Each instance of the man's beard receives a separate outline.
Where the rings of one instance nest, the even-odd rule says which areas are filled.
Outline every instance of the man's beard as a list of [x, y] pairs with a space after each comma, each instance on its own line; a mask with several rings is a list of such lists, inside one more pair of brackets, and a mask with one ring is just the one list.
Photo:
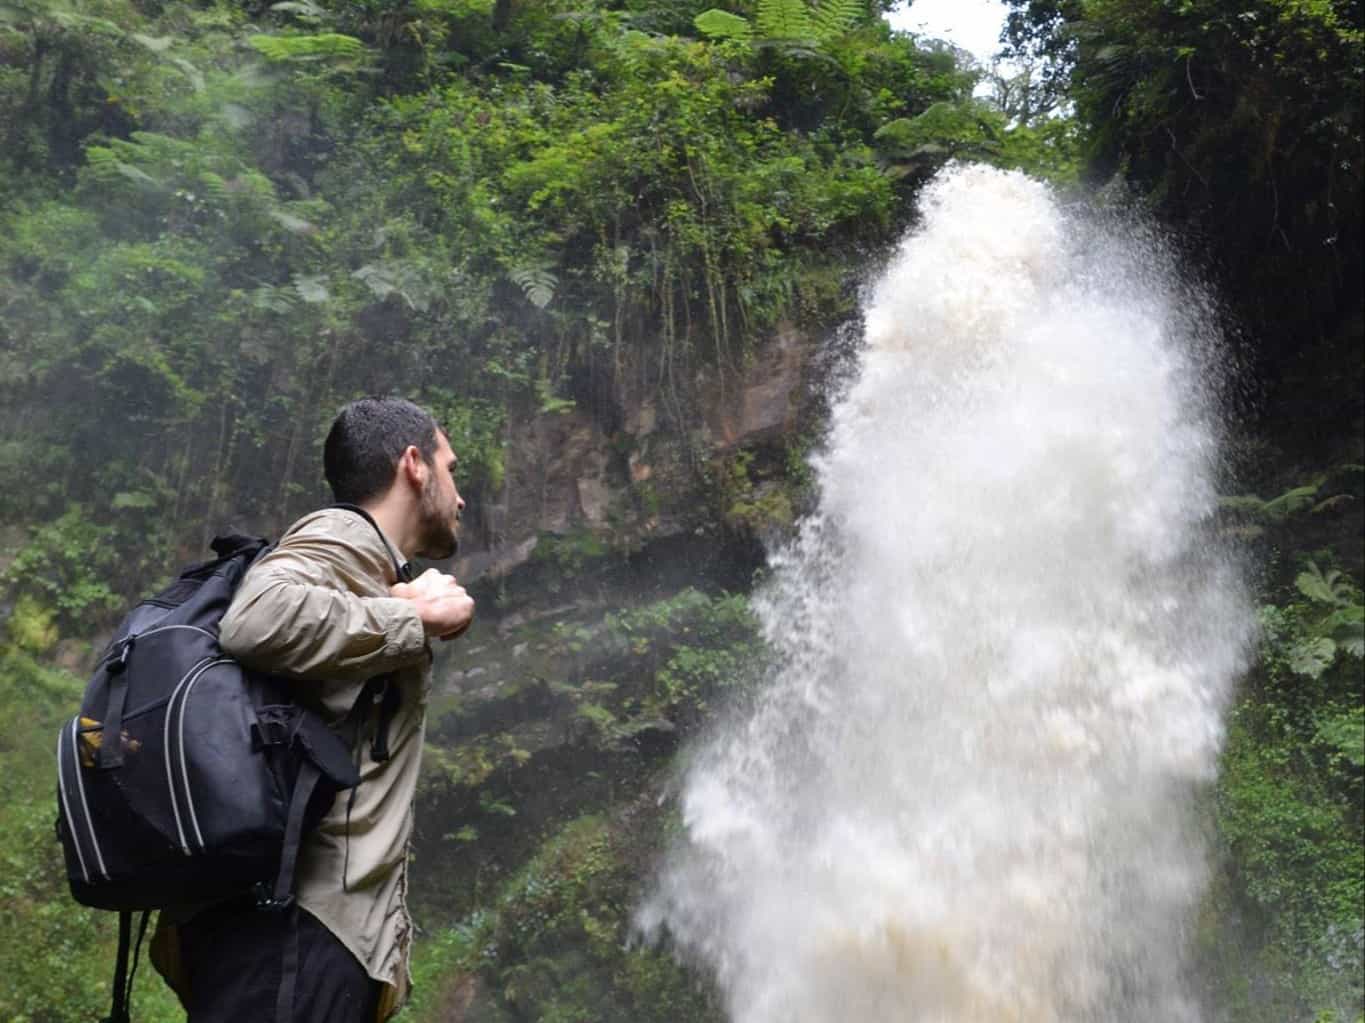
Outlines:
[[441, 560], [454, 556], [458, 548], [458, 539], [456, 533], [457, 512], [442, 507], [440, 493], [433, 481], [429, 481], [422, 491], [419, 509], [419, 537], [420, 541], [419, 552], [422, 556], [432, 560]]

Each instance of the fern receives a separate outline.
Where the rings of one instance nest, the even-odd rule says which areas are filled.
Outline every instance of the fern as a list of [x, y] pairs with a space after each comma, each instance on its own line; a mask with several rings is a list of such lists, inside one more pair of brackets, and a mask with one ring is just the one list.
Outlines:
[[250, 45], [270, 61], [278, 63], [297, 63], [336, 60], [350, 60], [361, 57], [364, 52], [364, 46], [360, 40], [350, 36], [334, 33], [279, 36], [259, 34], [249, 37]]
[[309, 304], [319, 304], [327, 302], [330, 298], [330, 292], [327, 286], [327, 279], [325, 275], [295, 275], [293, 282], [294, 290], [302, 301]]
[[558, 278], [543, 265], [534, 265], [516, 268], [509, 272], [509, 276], [522, 290], [526, 298], [539, 309], [545, 309], [553, 299], [558, 282]]
[[326, 17], [327, 13], [325, 9], [311, 0], [285, 0], [271, 5], [270, 10], [277, 12], [290, 14], [300, 21], [311, 24], [320, 24]]
[[130, 38], [154, 53], [162, 53], [169, 49], [174, 43], [174, 38], [170, 36], [154, 37], [138, 33], [131, 33]]
[[730, 12], [713, 8], [696, 16], [693, 23], [700, 32], [709, 37], [723, 39], [734, 39], [742, 41], [750, 41], [753, 36], [753, 28], [748, 19]]
[[221, 175], [210, 171], [204, 171], [199, 174], [199, 182], [205, 193], [210, 199], [217, 203], [225, 202], [229, 196], [228, 184]]
[[1315, 561], [1308, 561], [1307, 570], [1297, 576], [1295, 582], [1296, 587], [1302, 594], [1319, 603], [1340, 607], [1345, 607], [1354, 603], [1354, 588], [1349, 579], [1340, 571], [1334, 569], [1324, 573]]
[[118, 175], [121, 164], [112, 150], [103, 146], [91, 145], [86, 148], [85, 154], [87, 171], [90, 176], [104, 184], [113, 183]]
[[820, 0], [811, 13], [811, 20], [815, 28], [814, 39], [823, 43], [837, 39], [846, 34], [866, 13], [864, 0]]
[[269, 284], [261, 284], [250, 293], [249, 301], [253, 308], [261, 311], [277, 313], [283, 315], [292, 312], [298, 300], [298, 296], [289, 289], [277, 287]]
[[318, 228], [312, 223], [281, 209], [273, 209], [269, 211], [269, 216], [292, 234], [304, 236], [312, 236], [319, 233]]
[[399, 296], [413, 311], [424, 313], [430, 309], [432, 302], [441, 297], [441, 286], [430, 278], [429, 274], [420, 265], [407, 261], [395, 260], [370, 263], [353, 272], [352, 276], [364, 283], [374, 297], [382, 301], [393, 295]]
[[[771, 43], [802, 43], [824, 45], [846, 34], [865, 14], [865, 0], [821, 0], [812, 7], [804, 0], [757, 0], [756, 27], [745, 17], [717, 8], [710, 9], [696, 16], [693, 23], [702, 34], [712, 39], [731, 39], [763, 45]], [[798, 56], [821, 56], [812, 50], [784, 47], [786, 53]]]
[[763, 37], [778, 40], [815, 39], [815, 28], [810, 11], [803, 0], [758, 0], [757, 11], [757, 24], [759, 32]]

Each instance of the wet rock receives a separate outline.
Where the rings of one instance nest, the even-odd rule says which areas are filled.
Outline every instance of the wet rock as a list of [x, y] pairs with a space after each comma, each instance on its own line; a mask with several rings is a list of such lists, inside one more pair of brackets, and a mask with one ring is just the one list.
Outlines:
[[654, 471], [652, 465], [646, 463], [638, 453], [632, 452], [628, 459], [629, 472], [632, 483], [638, 483], [647, 481], [652, 478]]
[[803, 370], [807, 356], [805, 336], [788, 324], [780, 329], [773, 343], [743, 372], [737, 384], [723, 390], [718, 386], [712, 389], [713, 403], [707, 414], [707, 426], [718, 445], [726, 449], [783, 436], [794, 428]]
[[539, 537], [533, 535], [517, 543], [469, 553], [456, 559], [453, 568], [455, 576], [463, 583], [470, 583], [484, 577], [496, 580], [505, 577], [527, 562], [538, 545]]
[[536, 608], [526, 609], [508, 614], [499, 621], [497, 627], [499, 634], [504, 636], [516, 629], [529, 624], [546, 619], [557, 618], [580, 610], [582, 605], [577, 602], [567, 604], [559, 604], [546, 608]]
[[607, 520], [607, 513], [611, 498], [611, 492], [605, 480], [599, 477], [584, 477], [577, 480], [577, 489], [579, 502], [583, 518], [590, 524], [596, 526], [604, 525]]
[[643, 438], [653, 433], [657, 426], [658, 414], [656, 404], [651, 400], [647, 399], [628, 408], [626, 412], [623, 426], [626, 433], [638, 438]]
[[455, 572], [462, 582], [508, 578], [530, 562], [539, 537], [586, 531], [604, 539], [609, 533], [624, 549], [684, 534], [696, 527], [708, 506], [698, 495], [697, 459], [748, 445], [774, 443], [796, 430], [811, 343], [807, 336], [788, 324], [739, 371], [713, 372], [689, 383], [686, 404], [661, 409], [652, 398], [627, 386], [595, 397], [595, 407], [578, 406], [566, 411], [537, 412], [508, 423], [503, 484], [496, 493], [483, 494]]

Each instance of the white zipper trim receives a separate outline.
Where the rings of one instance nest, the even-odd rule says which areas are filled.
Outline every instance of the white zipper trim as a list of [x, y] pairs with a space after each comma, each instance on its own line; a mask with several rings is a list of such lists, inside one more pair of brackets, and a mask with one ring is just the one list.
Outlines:
[[187, 856], [192, 855], [187, 840], [176, 794], [170, 742], [171, 721], [174, 716], [175, 702], [185, 686], [201, 668], [206, 667], [209, 661], [205, 660], [191, 668], [176, 686], [169, 700], [163, 727], [163, 751], [169, 795], [182, 851]]
[[179, 629], [185, 629], [198, 632], [217, 642], [218, 638], [215, 634], [201, 627], [183, 624], [168, 625], [158, 626], [141, 633], [135, 633], [119, 641], [102, 657], [97, 667], [103, 665], [112, 655], [113, 649], [130, 644], [135, 645], [139, 641], [161, 632]]
[[[108, 881], [109, 876], [102, 857], [102, 853], [87, 802], [79, 758], [78, 737], [79, 717], [72, 720], [72, 752], [76, 773], [77, 785], [93, 848], [101, 875]], [[109, 735], [103, 734], [103, 741], [109, 741]], [[114, 741], [120, 741], [121, 737], [116, 737]]]
[[64, 754], [63, 743], [66, 733], [64, 728], [58, 735], [57, 755], [59, 771], [59, 793], [63, 811], [71, 834], [84, 880], [87, 884], [91, 880], [82, 850], [80, 836], [77, 831], [70, 805], [65, 776]]
[[216, 640], [218, 638], [211, 632], [201, 627], [183, 624], [166, 625], [159, 626], [133, 636], [134, 642], [163, 631], [167, 631], [177, 629], [187, 629], [199, 632]]
[[203, 666], [186, 684], [185, 691], [180, 703], [178, 726], [178, 738], [181, 772], [188, 813], [200, 849], [204, 849], [205, 843], [198, 822], [188, 778], [187, 759], [185, 752], [184, 729], [187, 703], [194, 686], [205, 673], [214, 666], [231, 663], [230, 659], [216, 659]]

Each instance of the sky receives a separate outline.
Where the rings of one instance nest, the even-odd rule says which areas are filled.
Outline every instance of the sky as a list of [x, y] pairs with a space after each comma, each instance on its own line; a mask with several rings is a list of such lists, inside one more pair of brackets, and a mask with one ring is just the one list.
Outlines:
[[998, 37], [1007, 13], [1004, 4], [998, 0], [915, 0], [911, 5], [903, 4], [887, 18], [898, 29], [948, 40], [972, 53], [986, 65], [990, 65], [992, 55], [1000, 49]]

